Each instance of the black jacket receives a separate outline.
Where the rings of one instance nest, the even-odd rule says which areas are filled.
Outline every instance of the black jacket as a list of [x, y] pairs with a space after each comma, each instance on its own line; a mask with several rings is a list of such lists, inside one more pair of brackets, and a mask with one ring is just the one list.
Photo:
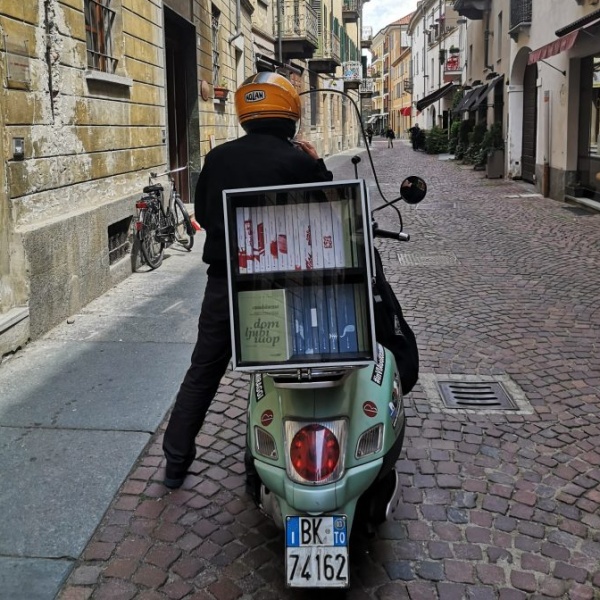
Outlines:
[[332, 180], [333, 176], [320, 158], [317, 162], [307, 154], [293, 146], [288, 140], [264, 133], [252, 133], [216, 147], [207, 154], [200, 174], [195, 193], [195, 216], [206, 232], [206, 237], [203, 254], [203, 261], [209, 264], [209, 274], [226, 274], [226, 254], [222, 191], [226, 189], [298, 184]]

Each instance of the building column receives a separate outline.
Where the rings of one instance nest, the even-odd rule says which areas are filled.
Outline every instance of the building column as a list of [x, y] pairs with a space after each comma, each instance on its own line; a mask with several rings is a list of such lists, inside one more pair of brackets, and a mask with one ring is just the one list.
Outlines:
[[522, 172], [521, 160], [522, 156], [523, 111], [523, 85], [509, 85], [508, 90], [507, 133], [507, 153], [508, 177], [514, 179], [520, 177]]

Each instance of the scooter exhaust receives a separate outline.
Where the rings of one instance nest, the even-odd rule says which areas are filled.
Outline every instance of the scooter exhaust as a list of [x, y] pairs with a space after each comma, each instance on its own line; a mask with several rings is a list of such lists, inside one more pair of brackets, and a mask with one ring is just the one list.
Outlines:
[[397, 472], [394, 468], [392, 471], [393, 475], [394, 485], [392, 494], [387, 504], [386, 503], [385, 516], [386, 520], [390, 520], [392, 516], [399, 504], [400, 498], [400, 482], [399, 477]]

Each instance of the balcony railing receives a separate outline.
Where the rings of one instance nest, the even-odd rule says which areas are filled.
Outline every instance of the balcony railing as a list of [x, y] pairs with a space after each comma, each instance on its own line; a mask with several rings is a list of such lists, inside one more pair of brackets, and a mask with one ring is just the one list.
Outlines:
[[362, 70], [362, 63], [355, 61], [349, 61], [343, 63], [343, 77], [344, 81], [360, 81], [363, 79]]
[[369, 26], [363, 26], [361, 34], [361, 48], [370, 48], [372, 44], [373, 32], [373, 28]]
[[412, 93], [413, 89], [413, 80], [411, 79], [404, 79], [403, 82], [403, 87], [405, 92], [408, 93]]
[[[316, 48], [319, 42], [317, 34], [318, 28], [318, 21], [317, 14], [307, 1], [289, 0], [283, 0], [281, 7], [281, 37], [282, 41], [306, 40]], [[274, 36], [277, 38], [279, 34], [277, 23], [277, 19], [275, 19], [274, 28]]]
[[357, 22], [358, 20], [360, 8], [360, 0], [344, 0], [342, 8], [342, 17], [344, 22]]
[[339, 65], [341, 64], [341, 49], [339, 36], [331, 31], [324, 30], [320, 38], [318, 47], [313, 56], [313, 59], [318, 60], [328, 60]]
[[362, 79], [360, 86], [359, 91], [361, 95], [372, 95], [375, 88], [373, 79], [369, 78], [364, 78], [366, 79]]
[[532, 0], [511, 0], [510, 11], [510, 33], [517, 29], [530, 26], [532, 18]]
[[462, 68], [459, 57], [458, 55], [452, 55], [447, 59], [445, 63], [445, 68], [444, 66], [446, 72], [461, 72]]

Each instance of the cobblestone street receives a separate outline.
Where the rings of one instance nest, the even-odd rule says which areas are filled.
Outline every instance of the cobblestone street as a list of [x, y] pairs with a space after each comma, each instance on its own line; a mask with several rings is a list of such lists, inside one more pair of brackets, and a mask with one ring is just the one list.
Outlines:
[[[379, 137], [371, 149], [383, 192], [392, 199], [405, 175], [421, 175], [429, 185], [428, 197], [418, 206], [400, 206], [410, 243], [377, 240], [388, 277], [418, 338], [421, 360], [421, 380], [405, 401], [408, 423], [405, 447], [397, 464], [403, 495], [394, 519], [381, 527], [372, 539], [357, 537], [351, 541], [351, 590], [339, 596], [352, 600], [511, 600], [540, 599], [599, 600], [600, 592], [600, 213], [541, 197], [530, 184], [485, 179], [484, 173], [414, 151], [398, 139], [393, 150]], [[170, 492], [161, 484], [164, 466], [161, 444], [164, 422], [131, 471], [57, 598], [61, 600], [268, 600], [316, 598], [321, 594], [288, 590], [284, 584], [283, 536], [256, 508], [243, 487], [247, 375], [227, 373], [198, 440], [198, 457], [182, 489]], [[516, 410], [459, 410], [445, 407], [438, 392], [437, 381], [493, 381], [501, 382], [517, 404]], [[354, 178], [350, 153], [327, 161], [338, 179]], [[358, 174], [369, 181], [373, 206], [380, 202], [364, 150]], [[397, 220], [392, 210], [378, 212], [381, 227], [394, 228]]]

